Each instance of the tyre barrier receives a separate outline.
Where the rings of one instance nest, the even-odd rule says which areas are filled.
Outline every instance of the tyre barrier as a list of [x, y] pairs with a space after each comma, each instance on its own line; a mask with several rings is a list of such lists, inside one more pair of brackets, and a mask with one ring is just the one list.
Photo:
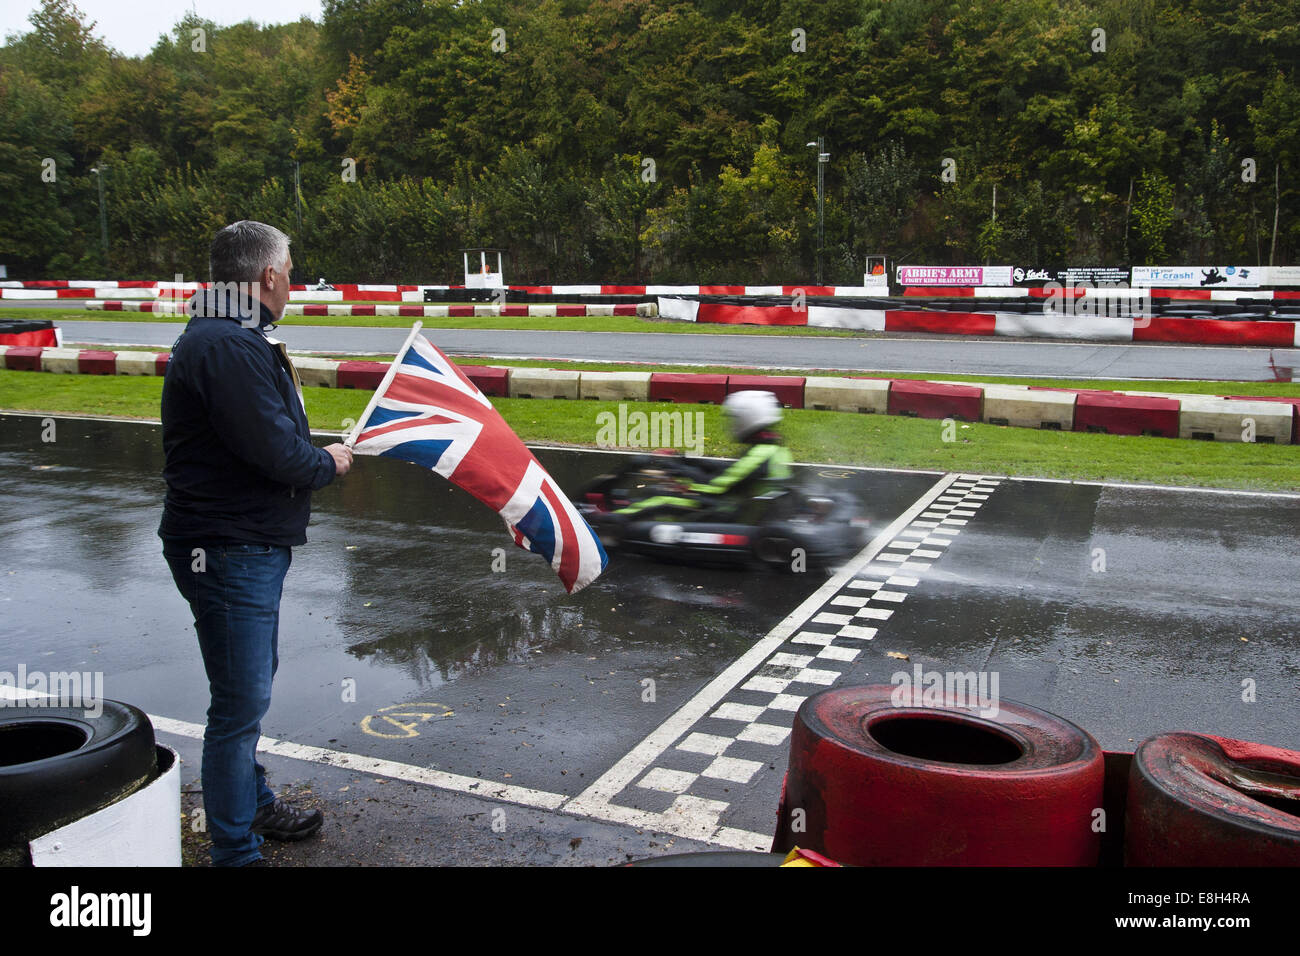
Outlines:
[[808, 319], [807, 324], [811, 327], [849, 329], [853, 330], [883, 332], [886, 325], [886, 309], [863, 309], [809, 305], [808, 310]]
[[1137, 867], [1170, 866], [1300, 866], [1300, 752], [1203, 734], [1171, 733], [1150, 737], [1139, 746], [1132, 760], [1125, 818], [1125, 865]]
[[1101, 748], [1088, 733], [1063, 719], [1021, 703], [1001, 699], [993, 715], [983, 717], [978, 705], [964, 706], [947, 695], [940, 705], [896, 706], [893, 699], [900, 688], [891, 684], [825, 690], [808, 698], [796, 713], [773, 851], [788, 851], [797, 843], [849, 866], [1092, 866], [1098, 863], [1101, 841], [1092, 826], [1096, 809], [1103, 807], [1104, 763]]
[[[961, 300], [914, 298], [906, 304], [920, 308], [896, 309], [900, 301], [845, 294], [869, 290], [842, 290], [815, 303], [805, 298], [802, 306], [789, 297], [746, 294], [709, 299], [673, 297], [619, 304], [528, 304], [434, 305], [289, 303], [285, 315], [320, 316], [398, 316], [440, 318], [470, 316], [590, 316], [631, 315], [713, 323], [835, 328], [863, 331], [1045, 338], [1082, 341], [1167, 342], [1265, 347], [1300, 347], [1300, 328], [1290, 308], [1270, 304], [1203, 301], [1193, 309], [1151, 300], [1152, 315], [1130, 316], [1131, 296], [1116, 294], [1085, 311], [1082, 306], [1074, 312], [1045, 311], [1038, 299], [980, 299], [986, 311], [972, 312], [955, 307]], [[184, 314], [184, 303], [173, 300], [128, 301], [98, 299], [86, 302], [86, 309]], [[1111, 307], [1121, 308], [1125, 314], [1109, 316]]]
[[0, 347], [55, 347], [60, 345], [58, 334], [52, 322], [45, 320], [0, 320]]
[[886, 314], [885, 330], [889, 332], [919, 332], [993, 336], [996, 330], [996, 316], [992, 313], [924, 311], [889, 310]]
[[0, 862], [21, 865], [27, 861], [28, 844], [38, 837], [94, 813], [149, 784], [158, 774], [158, 756], [151, 722], [141, 710], [128, 704], [104, 700], [96, 716], [83, 707], [44, 706], [25, 702], [8, 702], [0, 710], [0, 847]]
[[1185, 318], [1153, 317], [1134, 325], [1131, 339], [1135, 342], [1170, 342], [1202, 344], [1291, 347], [1295, 344], [1296, 331], [1294, 322], [1249, 321], [1260, 317], [1246, 314], [1245, 321], [1228, 321], [1224, 317], [1210, 318]]
[[[731, 392], [750, 389], [771, 390], [785, 407], [901, 415], [936, 419], [953, 418], [996, 425], [1108, 433], [1282, 444], [1300, 444], [1300, 398], [1273, 396], [1234, 396], [1184, 395], [1168, 392], [1112, 392], [1096, 390], [849, 376], [845, 377], [699, 374], [531, 369], [461, 365], [465, 374], [487, 396], [676, 402], [721, 404]], [[0, 367], [13, 370], [92, 374], [165, 375], [170, 354], [126, 350], [118, 352], [0, 345]], [[340, 362], [308, 356], [292, 356], [304, 386], [376, 390], [387, 372], [388, 363], [358, 360]]]

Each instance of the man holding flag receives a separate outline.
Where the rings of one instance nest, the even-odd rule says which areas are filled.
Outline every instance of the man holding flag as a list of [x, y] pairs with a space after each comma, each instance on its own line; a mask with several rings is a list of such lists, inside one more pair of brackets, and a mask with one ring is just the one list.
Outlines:
[[210, 246], [210, 277], [215, 287], [198, 293], [189, 303], [191, 320], [173, 348], [162, 391], [161, 410], [167, 491], [159, 533], [175, 584], [192, 610], [211, 695], [204, 738], [201, 777], [214, 866], [259, 864], [264, 837], [294, 841], [314, 834], [323, 823], [320, 811], [303, 812], [273, 795], [255, 755], [261, 721], [270, 706], [272, 681], [278, 665], [278, 620], [283, 581], [291, 563], [291, 547], [305, 543], [312, 493], [349, 472], [352, 450], [338, 443], [320, 449], [313, 445], [295, 371], [283, 349], [262, 331], [282, 316], [289, 294], [289, 238], [263, 222], [241, 221], [221, 229]]
[[419, 334], [421, 324], [417, 322], [359, 421], [345, 443], [360, 455], [385, 455], [418, 464], [437, 472], [499, 513], [518, 546], [544, 556], [570, 594], [596, 579], [608, 562], [606, 553], [587, 522], [477, 387], [444, 354]]

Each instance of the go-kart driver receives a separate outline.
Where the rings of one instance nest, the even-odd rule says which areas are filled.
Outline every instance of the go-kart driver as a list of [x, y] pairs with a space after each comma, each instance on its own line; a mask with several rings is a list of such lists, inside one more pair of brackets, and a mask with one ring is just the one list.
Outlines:
[[724, 520], [743, 503], [791, 477], [790, 454], [779, 434], [770, 429], [782, 419], [781, 407], [773, 393], [764, 391], [740, 391], [727, 396], [723, 406], [733, 438], [749, 445], [744, 455], [729, 466], [725, 462], [711, 469], [702, 465], [689, 465], [677, 459], [668, 459], [664, 466], [691, 480], [681, 492], [665, 495], [656, 495], [613, 512], [617, 523], [652, 517], [665, 512], [679, 514], [705, 511]]

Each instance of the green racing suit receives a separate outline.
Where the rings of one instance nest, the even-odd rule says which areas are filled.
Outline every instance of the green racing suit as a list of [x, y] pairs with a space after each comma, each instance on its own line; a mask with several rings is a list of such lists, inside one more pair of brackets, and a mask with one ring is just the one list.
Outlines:
[[725, 512], [738, 506], [746, 500], [788, 480], [791, 476], [789, 449], [777, 440], [754, 442], [742, 457], [707, 479], [694, 481], [685, 489], [689, 495], [657, 495], [618, 510], [616, 514], [648, 518], [653, 511], [696, 511], [707, 507]]

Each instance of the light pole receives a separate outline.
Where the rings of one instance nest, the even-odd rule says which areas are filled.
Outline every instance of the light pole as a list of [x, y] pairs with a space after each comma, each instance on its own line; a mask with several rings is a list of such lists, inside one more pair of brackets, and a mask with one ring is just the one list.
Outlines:
[[825, 166], [829, 160], [830, 154], [824, 151], [824, 137], [820, 135], [816, 141], [807, 143], [806, 147], [815, 147], [817, 151], [817, 194], [818, 216], [818, 238], [817, 271], [816, 281], [818, 285], [823, 285], [824, 229], [824, 188]]
[[105, 268], [108, 269], [108, 244], [104, 190], [102, 171], [106, 167], [102, 165], [91, 168], [91, 172], [96, 174], [98, 182], [99, 213], [101, 232], [101, 242]]

